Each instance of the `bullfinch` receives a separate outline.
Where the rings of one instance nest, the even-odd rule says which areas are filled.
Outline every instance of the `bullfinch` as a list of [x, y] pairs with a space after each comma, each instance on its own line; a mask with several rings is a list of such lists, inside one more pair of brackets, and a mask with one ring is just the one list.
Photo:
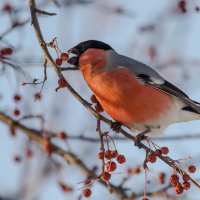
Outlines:
[[139, 137], [136, 139], [141, 139], [143, 135], [147, 133], [156, 134], [161, 134], [168, 125], [175, 123], [196, 120], [200, 120], [200, 103], [192, 100], [181, 90], [166, 80], [154, 70], [148, 66], [138, 61], [120, 54], [118, 53], [109, 45], [100, 41], [94, 40], [89, 40], [80, 43], [68, 51], [70, 53], [76, 55], [68, 60], [69, 63], [78, 67], [88, 85], [105, 111], [117, 122], [128, 127], [131, 131], [135, 131]]

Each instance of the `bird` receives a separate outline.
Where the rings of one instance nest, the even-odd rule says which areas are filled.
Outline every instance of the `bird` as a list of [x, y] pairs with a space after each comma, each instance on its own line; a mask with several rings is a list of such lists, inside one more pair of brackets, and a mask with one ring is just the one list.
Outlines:
[[131, 131], [136, 133], [137, 139], [136, 137], [137, 144], [142, 140], [147, 133], [151, 135], [160, 135], [170, 124], [195, 120], [200, 120], [200, 103], [190, 99], [188, 95], [171, 83], [166, 80], [158, 73], [153, 69], [147, 65], [141, 62], [118, 53], [109, 45], [103, 42], [96, 40], [88, 40], [78, 44], [67, 51], [71, 54], [75, 55], [68, 60], [68, 63], [77, 67], [82, 74], [87, 84], [106, 113], [119, 124], [128, 127]]

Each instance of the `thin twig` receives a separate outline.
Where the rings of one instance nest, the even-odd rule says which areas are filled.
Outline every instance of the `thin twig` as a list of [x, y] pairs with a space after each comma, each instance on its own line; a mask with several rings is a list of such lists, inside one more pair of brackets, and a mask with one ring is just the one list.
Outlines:
[[35, 12], [39, 13], [40, 14], [51, 16], [53, 16], [58, 15], [56, 13], [52, 13], [41, 10], [40, 10], [36, 8], [35, 7]]

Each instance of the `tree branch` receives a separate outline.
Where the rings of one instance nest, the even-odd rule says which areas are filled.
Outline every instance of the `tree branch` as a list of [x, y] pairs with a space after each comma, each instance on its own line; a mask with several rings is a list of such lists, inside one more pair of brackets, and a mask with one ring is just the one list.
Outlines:
[[[21, 131], [25, 134], [32, 140], [43, 146], [44, 146], [46, 142], [46, 138], [45, 138], [42, 136], [40, 131], [33, 129], [27, 127], [23, 125], [17, 121], [7, 116], [2, 112], [0, 112], [0, 121], [15, 129], [17, 129]], [[53, 150], [52, 153], [56, 154], [64, 158], [65, 160], [66, 161], [75, 166], [87, 177], [97, 177], [93, 170], [88, 169], [84, 163], [74, 154], [69, 151], [64, 151], [63, 149], [49, 141], [51, 145]], [[127, 197], [127, 195], [125, 193], [125, 189], [119, 186], [117, 186], [110, 184], [112, 189], [112, 192], [121, 199], [126, 199]], [[99, 182], [105, 186], [107, 186], [106, 182], [102, 180], [99, 180]]]

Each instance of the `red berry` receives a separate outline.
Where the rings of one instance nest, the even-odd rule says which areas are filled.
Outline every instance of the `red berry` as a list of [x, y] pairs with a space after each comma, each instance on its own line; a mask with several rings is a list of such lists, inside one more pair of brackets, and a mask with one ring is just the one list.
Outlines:
[[100, 104], [98, 102], [95, 106], [96, 111], [100, 113], [104, 111], [104, 110]]
[[178, 6], [181, 12], [185, 13], [187, 11], [186, 8], [186, 2], [184, 0], [180, 0], [182, 1], [179, 1]]
[[9, 132], [11, 135], [11, 136], [15, 136], [16, 135], [16, 131], [14, 127], [12, 126], [11, 125]]
[[0, 53], [0, 54], [4, 56], [5, 55], [10, 55], [14, 52], [13, 51], [12, 49], [8, 47], [9, 48], [3, 48]]
[[65, 79], [64, 78], [60, 78], [58, 81], [58, 84], [60, 88], [63, 88], [67, 86], [68, 85]]
[[62, 132], [57, 133], [57, 138], [64, 140], [67, 139], [67, 134], [66, 133], [62, 131]]
[[19, 94], [15, 94], [14, 97], [13, 97], [16, 102], [21, 100], [21, 96]]
[[20, 110], [18, 109], [14, 109], [13, 113], [15, 116], [19, 116], [20, 114]]
[[83, 195], [84, 197], [88, 197], [91, 196], [92, 193], [90, 189], [88, 188], [83, 190]]
[[4, 5], [2, 9], [4, 11], [9, 13], [12, 12], [13, 9], [11, 4], [8, 3], [4, 4]]
[[160, 184], [164, 184], [165, 182], [165, 180], [166, 174], [162, 172], [163, 173], [159, 173], [158, 178], [158, 180]]
[[188, 168], [188, 171], [191, 173], [195, 173], [196, 169], [196, 167], [192, 165], [191, 164]]
[[73, 190], [74, 189], [70, 186], [62, 182], [59, 182], [59, 185], [64, 192], [72, 192]]
[[171, 183], [173, 184], [177, 184], [179, 182], [179, 178], [176, 174], [172, 174], [174, 175], [171, 175], [170, 180]]
[[104, 157], [104, 153], [103, 152], [99, 152], [98, 155], [98, 157], [101, 161]]
[[168, 147], [163, 147], [161, 148], [162, 154], [166, 155], [170, 152], [169, 151]]
[[93, 104], [94, 103], [98, 103], [98, 100], [97, 100], [95, 95], [92, 95], [90, 98]]
[[36, 100], [40, 100], [41, 98], [41, 94], [40, 93], [36, 93], [35, 92], [34, 97]]
[[141, 171], [140, 167], [136, 167], [132, 169], [132, 172], [135, 174], [139, 174]]
[[116, 158], [118, 154], [118, 152], [119, 151], [115, 150], [110, 152], [110, 156], [113, 158]]
[[182, 178], [184, 181], [188, 181], [190, 178], [191, 177], [187, 174], [183, 174], [182, 177]]
[[62, 61], [66, 61], [70, 58], [69, 57], [67, 53], [62, 53], [61, 55], [61, 59]]
[[53, 147], [51, 143], [47, 141], [46, 141], [43, 147], [45, 152], [48, 152], [46, 153], [51, 154], [53, 150]]
[[58, 58], [56, 60], [56, 64], [60, 66], [61, 64], [62, 66], [62, 59]]
[[111, 174], [108, 172], [103, 172], [102, 174], [102, 178], [106, 181], [107, 181], [111, 178]]
[[186, 190], [188, 190], [190, 187], [190, 182], [186, 181], [182, 183], [182, 187]]
[[14, 156], [14, 161], [17, 162], [21, 162], [22, 159], [21, 158], [19, 155], [15, 155], [17, 156]]
[[158, 156], [162, 155], [162, 150], [160, 149], [156, 149], [155, 152], [156, 156]]
[[25, 153], [27, 158], [31, 158], [33, 155], [33, 154], [32, 150], [28, 148], [28, 150], [27, 148]]
[[155, 154], [154, 153], [150, 153], [149, 155], [148, 153], [147, 160], [148, 162], [155, 163], [157, 159]]
[[126, 159], [124, 155], [118, 155], [117, 158], [118, 163], [120, 163], [121, 164], [126, 162]]
[[105, 155], [104, 155], [106, 159], [110, 160], [112, 158], [111, 155], [111, 150], [106, 150], [105, 153]]
[[116, 170], [117, 166], [115, 162], [111, 161], [110, 161], [106, 164], [106, 168], [108, 172], [111, 172]]
[[180, 183], [179, 181], [175, 186], [175, 188], [174, 186], [175, 191], [178, 195], [183, 193], [183, 189], [184, 190], [181, 184]]
[[131, 168], [128, 168], [127, 171], [128, 176], [129, 175], [133, 173]]

